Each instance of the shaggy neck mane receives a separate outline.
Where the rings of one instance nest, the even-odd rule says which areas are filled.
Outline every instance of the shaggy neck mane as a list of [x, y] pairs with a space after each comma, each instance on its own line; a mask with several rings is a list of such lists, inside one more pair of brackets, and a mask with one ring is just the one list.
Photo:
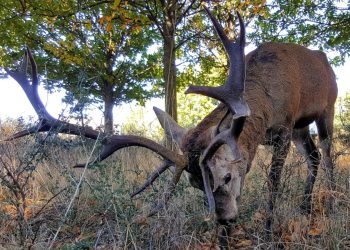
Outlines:
[[266, 126], [266, 122], [260, 117], [256, 116], [252, 116], [252, 117], [247, 118], [243, 129], [238, 142], [240, 151], [244, 158], [250, 164], [254, 157], [256, 152], [256, 150], [259, 144], [263, 144], [265, 139]]
[[225, 114], [227, 110], [226, 105], [220, 104], [199, 123], [196, 127], [189, 130], [185, 137], [181, 146], [182, 152], [187, 152], [189, 161], [189, 167], [188, 171], [195, 173], [200, 174], [199, 163], [199, 158], [201, 153], [208, 145], [211, 139], [212, 133], [211, 128], [215, 127], [221, 119]]

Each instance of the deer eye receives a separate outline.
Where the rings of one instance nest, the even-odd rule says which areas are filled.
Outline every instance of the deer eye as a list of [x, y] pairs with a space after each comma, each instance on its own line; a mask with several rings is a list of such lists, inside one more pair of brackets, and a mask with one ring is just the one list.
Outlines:
[[224, 183], [227, 184], [231, 181], [231, 175], [232, 174], [228, 173], [224, 176]]

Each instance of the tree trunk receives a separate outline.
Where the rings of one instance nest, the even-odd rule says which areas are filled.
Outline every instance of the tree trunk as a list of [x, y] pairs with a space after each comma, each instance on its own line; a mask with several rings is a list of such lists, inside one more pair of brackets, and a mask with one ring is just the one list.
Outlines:
[[175, 62], [176, 58], [175, 51], [175, 28], [176, 16], [175, 18], [176, 12], [176, 3], [172, 3], [166, 11], [165, 14], [165, 19], [163, 25], [164, 40], [163, 41], [163, 52], [164, 50], [163, 58], [163, 62], [164, 68], [163, 75], [165, 86], [165, 109], [168, 114], [177, 122], [177, 108], [176, 85], [176, 66]]
[[[177, 107], [176, 84], [176, 66], [175, 62], [176, 58], [175, 51], [175, 43], [176, 13], [177, 1], [170, 0], [167, 5], [164, 14], [165, 18], [163, 24], [163, 67], [164, 65], [163, 77], [165, 85], [165, 111], [177, 122]], [[166, 137], [166, 147], [173, 149], [175, 145], [173, 139]]]
[[103, 99], [104, 103], [104, 132], [108, 134], [113, 134], [114, 132], [114, 123], [113, 114], [114, 102], [112, 86], [111, 84], [105, 83], [105, 87]]
[[164, 69], [163, 75], [165, 84], [165, 108], [167, 113], [177, 122], [177, 107], [176, 84], [176, 80], [175, 49], [174, 51], [175, 40], [174, 36], [164, 40], [164, 53], [163, 57]]

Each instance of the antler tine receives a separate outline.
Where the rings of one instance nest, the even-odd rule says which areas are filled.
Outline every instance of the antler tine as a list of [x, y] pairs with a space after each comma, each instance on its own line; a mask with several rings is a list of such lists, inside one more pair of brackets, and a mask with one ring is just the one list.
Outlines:
[[238, 17], [240, 28], [240, 34], [239, 38], [234, 41], [229, 39], [220, 23], [218, 21], [206, 7], [204, 7], [205, 10], [212, 22], [216, 31], [220, 38], [228, 55], [229, 60], [230, 64], [229, 76], [226, 82], [230, 84], [232, 89], [237, 93], [241, 93], [244, 91], [245, 65], [244, 58], [245, 36], [245, 26], [242, 18], [238, 11], [236, 12]]
[[215, 182], [216, 178], [213, 178], [214, 182], [213, 184], [213, 188], [211, 188], [210, 183], [209, 175], [211, 170], [208, 166], [208, 162], [222, 145], [227, 144], [231, 150], [233, 156], [234, 162], [238, 162], [242, 160], [242, 156], [241, 155], [237, 144], [237, 140], [240, 133], [243, 127], [244, 122], [246, 117], [240, 117], [240, 118], [232, 120], [230, 128], [223, 131], [219, 133], [215, 136], [207, 147], [201, 155], [199, 164], [201, 169], [204, 186], [206, 195], [208, 200], [209, 212], [210, 214], [214, 213], [215, 209], [215, 201], [213, 196], [213, 192], [215, 192], [219, 186], [219, 183]]
[[236, 119], [243, 116], [250, 116], [250, 110], [242, 94], [243, 93], [238, 93], [232, 88], [231, 84], [226, 83], [224, 85], [216, 87], [200, 86], [196, 86], [190, 85], [190, 87], [186, 90], [185, 94], [195, 93], [207, 96], [219, 100], [225, 104], [229, 109]]
[[147, 216], [149, 217], [154, 215], [155, 214], [166, 205], [169, 200], [172, 196], [176, 187], [176, 186], [179, 181], [184, 170], [184, 167], [176, 166], [175, 167], [175, 171], [169, 184], [164, 192], [164, 198], [163, 202], [159, 202], [148, 214]]
[[227, 79], [224, 85], [216, 87], [200, 86], [196, 86], [190, 85], [185, 94], [194, 93], [199, 94], [214, 98], [221, 101], [229, 108], [231, 112], [236, 118], [250, 115], [250, 110], [244, 99], [243, 95], [245, 87], [244, 85], [245, 81], [245, 57], [244, 53], [245, 37], [245, 29], [243, 21], [240, 15], [238, 13], [238, 18], [239, 20], [241, 33], [240, 38], [235, 41], [230, 41], [224, 32], [222, 27], [217, 20], [208, 9], [204, 7], [210, 18], [224, 46], [229, 58], [230, 63], [229, 74]]
[[[53, 117], [48, 113], [39, 96], [38, 91], [38, 81], [36, 64], [33, 56], [28, 48], [26, 48], [20, 71], [13, 72], [8, 70], [7, 71], [21, 86], [39, 117], [39, 121], [38, 125], [17, 133], [6, 139], [8, 141], [34, 133], [54, 130], [59, 133], [71, 134], [84, 136], [88, 138], [98, 140], [101, 136], [103, 139], [103, 146], [100, 154], [95, 161], [96, 162], [102, 161], [116, 151], [123, 148], [133, 146], [138, 146], [147, 148], [155, 152], [164, 158], [165, 160], [164, 166], [158, 167], [158, 174], [153, 174], [149, 180], [144, 185], [138, 193], [148, 186], [163, 172], [172, 165], [175, 165], [175, 172], [167, 190], [171, 194], [166, 194], [165, 202], [170, 198], [173, 191], [180, 178], [182, 173], [186, 167], [188, 162], [187, 158], [183, 155], [178, 154], [151, 140], [143, 137], [130, 135], [114, 135], [107, 137], [99, 132], [88, 127], [82, 127], [59, 120]], [[28, 57], [32, 67], [32, 84], [28, 81], [26, 73], [28, 64]], [[85, 164], [81, 164], [76, 166], [77, 167], [87, 166]]]
[[20, 69], [20, 70], [18, 71], [23, 72], [26, 74], [27, 69], [28, 65], [28, 55], [27, 48], [23, 51], [25, 52], [23, 56], [23, 58]]
[[212, 189], [210, 185], [210, 170], [208, 166], [200, 160], [200, 166], [203, 180], [204, 190], [208, 200], [209, 214], [213, 214], [215, 211], [215, 202]]
[[161, 165], [154, 171], [152, 173], [148, 178], [145, 183], [130, 195], [131, 197], [132, 198], [138, 194], [142, 192], [148, 187], [153, 184], [154, 181], [166, 170], [171, 166], [173, 165], [173, 163], [165, 160], [166, 161], [163, 161]]
[[245, 39], [245, 27], [244, 22], [242, 18], [242, 17], [238, 11], [236, 11], [236, 15], [237, 14], [240, 26], [240, 35], [239, 42], [240, 46], [244, 47], [245, 45], [246, 40]]
[[39, 81], [38, 80], [37, 70], [37, 66], [33, 56], [29, 48], [27, 46], [26, 50], [27, 54], [28, 54], [32, 69], [32, 85], [38, 85]]
[[[17, 71], [11, 71], [7, 69], [6, 70], [9, 75], [16, 80], [24, 91], [29, 100], [40, 119], [48, 118], [51, 119], [55, 119], [50, 115], [48, 114], [46, 110], [44, 105], [39, 97], [38, 92], [38, 84], [37, 69], [35, 61], [31, 52], [29, 48], [26, 48], [24, 54], [23, 60], [20, 69]], [[27, 77], [28, 58], [31, 62], [32, 74], [32, 85]]]
[[[39, 132], [48, 132], [52, 130], [62, 133], [78, 135], [82, 135], [89, 138], [93, 139], [97, 139], [99, 135], [99, 132], [87, 127], [81, 127], [76, 125], [61, 121], [51, 116], [47, 111], [39, 96], [38, 89], [38, 80], [37, 67], [33, 56], [29, 48], [25, 49], [24, 57], [22, 62], [21, 67], [18, 71], [11, 71], [7, 69], [6, 70], [10, 76], [14, 78], [22, 88], [33, 107], [38, 116], [40, 121], [39, 121], [38, 125], [32, 127], [26, 130], [21, 131], [5, 139], [7, 141], [13, 140], [21, 137]], [[31, 64], [32, 74], [32, 83], [28, 80], [27, 76], [28, 58]]]
[[133, 197], [143, 191], [149, 186], [167, 169], [171, 166], [175, 165], [175, 172], [165, 192], [164, 202], [157, 204], [147, 216], [152, 216], [163, 207], [167, 204], [168, 201], [171, 197], [180, 178], [182, 173], [187, 166], [188, 162], [187, 158], [183, 155], [178, 154], [175, 152], [149, 139], [143, 137], [130, 135], [122, 136], [124, 135], [114, 135], [110, 137], [105, 139], [104, 144], [102, 151], [98, 157], [93, 161], [89, 163], [81, 164], [74, 166], [76, 168], [81, 168], [93, 163], [101, 161], [109, 156], [116, 151], [122, 148], [133, 146], [138, 146], [147, 148], [155, 152], [161, 156], [165, 159], [162, 165], [155, 170], [144, 184], [130, 196]]
[[[105, 140], [102, 152], [100, 154], [95, 160], [87, 164], [90, 164], [101, 161], [109, 156], [114, 152], [122, 148], [133, 146], [138, 146], [147, 148], [155, 152], [160, 155], [165, 159], [162, 165], [155, 170], [144, 184], [137, 190], [131, 194], [131, 198], [143, 191], [149, 186], [167, 169], [171, 166], [175, 165], [175, 172], [165, 192], [164, 201], [159, 203], [151, 210], [147, 216], [151, 216], [153, 215], [166, 205], [168, 201], [171, 197], [180, 178], [184, 170], [187, 166], [188, 160], [184, 155], [180, 155], [149, 139], [137, 136], [128, 135], [128, 136], [117, 135], [113, 135]], [[86, 167], [86, 163], [84, 164], [79, 164], [73, 167], [78, 168]]]
[[[163, 146], [149, 139], [143, 137], [131, 135], [114, 135], [105, 139], [103, 148], [101, 152], [97, 158], [93, 161], [87, 164], [92, 164], [92, 163], [99, 162], [105, 159], [116, 151], [123, 148], [133, 146], [138, 146], [147, 148], [160, 155], [165, 159], [170, 161], [174, 164], [183, 168], [187, 166], [187, 158], [183, 155], [178, 154], [171, 150], [170, 150]], [[79, 164], [74, 167], [79, 168], [84, 167], [86, 164]]]
[[226, 49], [227, 53], [230, 47], [232, 42], [229, 39], [227, 35], [226, 35], [224, 30], [222, 26], [207, 7], [204, 6], [204, 9], [207, 14], [210, 18], [213, 24], [216, 31], [224, 45], [225, 51]]

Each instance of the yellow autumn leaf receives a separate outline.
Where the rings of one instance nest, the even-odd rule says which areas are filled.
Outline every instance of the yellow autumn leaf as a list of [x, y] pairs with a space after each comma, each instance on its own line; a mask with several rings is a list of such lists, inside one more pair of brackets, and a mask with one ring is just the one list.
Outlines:
[[133, 27], [132, 30], [135, 34], [138, 34], [142, 29], [142, 27], [137, 25]]
[[101, 25], [103, 25], [103, 24], [105, 21], [105, 17], [103, 16], [98, 19], [98, 23]]
[[252, 245], [252, 241], [251, 240], [243, 239], [244, 240], [239, 240], [237, 244], [235, 244], [236, 249], [237, 248], [240, 248], [247, 247]]
[[203, 243], [205, 244], [201, 244], [195, 247], [196, 250], [218, 250], [220, 249], [219, 246], [213, 243]]
[[322, 229], [320, 228], [313, 228], [308, 231], [308, 235], [313, 236], [318, 236], [322, 234]]
[[109, 32], [111, 32], [113, 28], [113, 24], [110, 22], [109, 22], [106, 27], [106, 31]]
[[92, 31], [92, 26], [91, 21], [87, 21], [85, 24], [85, 28], [90, 31], [91, 29]]

